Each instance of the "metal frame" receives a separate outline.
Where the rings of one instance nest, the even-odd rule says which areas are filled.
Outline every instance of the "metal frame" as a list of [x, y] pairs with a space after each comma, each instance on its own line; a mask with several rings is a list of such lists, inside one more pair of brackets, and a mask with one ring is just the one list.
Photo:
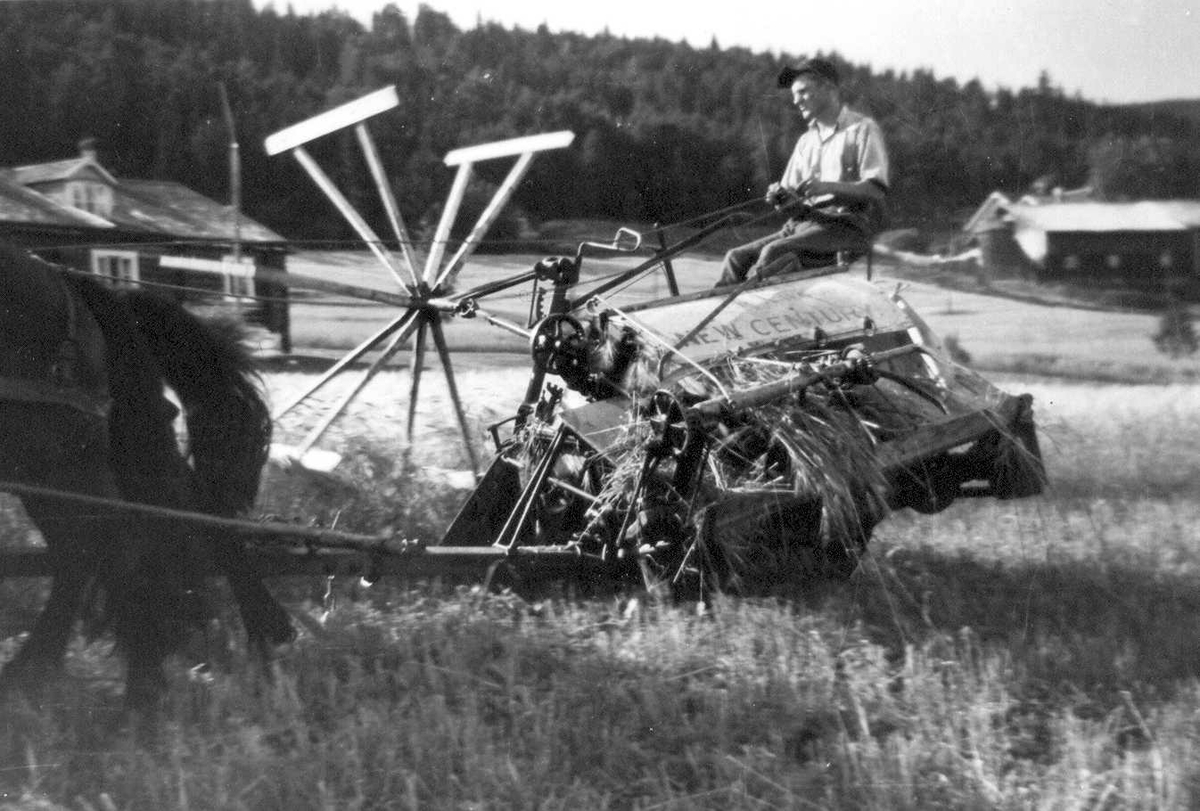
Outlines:
[[[448, 315], [479, 318], [532, 340], [535, 366], [515, 420], [514, 434], [530, 423], [542, 444], [537, 462], [523, 479], [497, 438], [499, 454], [438, 547], [386, 534], [370, 535], [229, 518], [57, 491], [15, 482], [0, 482], [0, 492], [59, 499], [221, 528], [259, 544], [251, 551], [269, 562], [272, 575], [352, 573], [489, 578], [501, 567], [514, 578], [616, 580], [635, 570], [616, 548], [644, 500], [649, 472], [670, 456], [674, 465], [673, 492], [691, 494], [702, 476], [715, 429], [726, 419], [750, 413], [764, 405], [800, 396], [813, 385], [838, 386], [877, 374], [875, 365], [912, 353], [929, 354], [918, 334], [902, 347], [878, 342], [850, 345], [860, 335], [875, 335], [870, 317], [831, 339], [843, 358], [833, 363], [823, 348], [820, 362], [790, 361], [783, 379], [730, 393], [701, 362], [688, 360], [695, 372], [708, 377], [722, 394], [686, 407], [663, 389], [649, 409], [637, 412], [659, 433], [644, 450], [643, 468], [612, 542], [599, 552], [571, 537], [548, 546], [533, 528], [542, 499], [552, 492], [594, 507], [600, 497], [555, 476], [555, 466], [564, 447], [602, 454], [568, 419], [546, 420], [562, 393], [543, 392], [546, 373], [554, 369], [550, 357], [577, 351], [571, 336], [556, 329], [611, 290], [661, 266], [677, 302], [713, 296], [679, 296], [670, 259], [727, 224], [727, 216], [670, 246], [658, 229], [659, 250], [649, 259], [570, 300], [586, 249], [629, 252], [641, 246], [641, 235], [622, 229], [611, 244], [583, 243], [574, 257], [543, 261], [530, 271], [455, 294], [450, 287], [527, 172], [535, 154], [571, 144], [572, 132], [550, 133], [455, 149], [445, 156], [445, 165], [458, 168], [422, 268], [366, 122], [399, 105], [394, 86], [368, 95], [268, 136], [267, 153], [291, 152], [396, 281], [400, 293], [370, 290], [327, 279], [268, 273], [265, 278], [385, 303], [403, 309], [386, 325], [345, 355], [305, 390], [276, 409], [274, 419], [288, 413], [375, 348], [380, 354], [290, 453], [303, 460], [364, 387], [412, 338], [411, 375], [406, 432], [412, 442], [422, 369], [429, 339], [437, 352], [473, 471], [478, 475], [479, 466], [452, 368], [441, 321]], [[894, 473], [987, 438], [1011, 431], [1039, 463], [1028, 398], [1001, 397], [989, 408], [975, 403], [952, 414], [941, 402], [942, 415], [877, 448], [884, 471]], [[353, 126], [400, 252], [390, 251], [304, 148], [311, 141]], [[477, 162], [514, 157], [514, 165], [459, 248], [447, 259], [450, 235]], [[549, 314], [534, 305], [525, 328], [479, 310], [478, 299], [526, 283], [553, 285]], [[667, 350], [677, 351], [746, 288], [815, 280], [845, 269], [835, 267], [732, 288], [697, 326]], [[53, 574], [47, 558], [37, 551], [0, 555], [0, 577]], [[631, 313], [646, 311], [654, 303], [598, 313], [638, 325]], [[826, 346], [832, 337], [817, 328], [804, 347]], [[222, 263], [178, 260], [191, 269], [218, 271]], [[633, 555], [633, 563], [645, 578], [645, 561]], [[571, 386], [569, 373], [559, 374]]]

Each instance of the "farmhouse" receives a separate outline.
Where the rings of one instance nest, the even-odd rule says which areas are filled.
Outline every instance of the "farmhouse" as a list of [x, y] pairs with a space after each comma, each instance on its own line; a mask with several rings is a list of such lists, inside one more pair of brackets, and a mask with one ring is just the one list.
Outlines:
[[1084, 189], [1073, 192], [1028, 196], [1013, 202], [998, 191], [989, 196], [963, 227], [981, 248], [985, 268], [995, 273], [1018, 272], [1040, 280], [1094, 284], [1098, 286], [1161, 289], [1168, 286], [1191, 297], [1200, 295], [1200, 201], [1173, 201], [1102, 202], [1089, 199], [1090, 190]]
[[199, 309], [236, 310], [255, 330], [255, 341], [262, 347], [290, 351], [286, 287], [260, 277], [259, 270], [282, 271], [286, 262], [283, 238], [260, 224], [180, 184], [170, 181], [119, 179], [101, 165], [92, 139], [83, 139], [78, 156], [65, 160], [0, 169], [0, 238], [26, 248], [48, 260], [101, 276], [114, 286], [142, 284]]

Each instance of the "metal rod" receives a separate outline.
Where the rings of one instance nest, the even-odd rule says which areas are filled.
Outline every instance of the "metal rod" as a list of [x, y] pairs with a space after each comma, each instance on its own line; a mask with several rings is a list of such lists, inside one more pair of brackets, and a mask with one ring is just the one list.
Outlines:
[[[249, 563], [267, 577], [312, 576], [400, 576], [414, 578], [437, 578], [479, 583], [498, 562], [541, 580], [578, 579], [593, 586], [611, 574], [612, 567], [594, 555], [584, 554], [576, 547], [519, 547], [511, 551], [489, 547], [444, 547], [413, 545], [394, 551], [389, 546], [358, 549], [302, 550], [254, 545], [246, 552]], [[57, 568], [44, 549], [0, 553], [0, 579], [15, 577], [52, 577]], [[223, 573], [214, 568], [206, 573], [215, 576]]]
[[476, 310], [476, 316], [482, 318], [489, 324], [528, 340], [532, 339], [532, 331], [524, 328], [514, 323], [481, 310]]
[[426, 352], [426, 340], [428, 324], [425, 319], [421, 319], [415, 338], [413, 351], [410, 357], [410, 384], [406, 428], [406, 437], [411, 447], [414, 438], [418, 400], [421, 380]]
[[444, 284], [451, 284], [466, 261], [478, 246], [483, 237], [494, 222], [515, 191], [518, 184], [527, 172], [535, 153], [527, 152], [520, 156], [501, 185], [497, 190], [470, 233], [446, 267], [442, 270], [433, 286], [436, 290]]
[[[260, 267], [255, 270], [255, 280], [276, 283], [285, 287], [332, 293], [399, 307], [408, 307], [418, 304], [444, 310], [453, 309], [454, 304], [448, 300], [433, 299], [421, 300], [406, 294], [399, 294], [362, 286], [333, 281], [317, 277]], [[204, 259], [193, 257], [164, 255], [160, 260], [160, 266], [221, 275], [227, 272], [226, 266], [218, 260]], [[191, 290], [196, 288], [183, 288]]]
[[[394, 193], [385, 172], [375, 143], [364, 122], [355, 126], [357, 136], [378, 191], [390, 224], [399, 243], [403, 260], [414, 288], [420, 284], [417, 270], [417, 260], [412, 248], [412, 243], [395, 198]], [[397, 275], [397, 281], [405, 285], [404, 280]]]
[[[371, 535], [267, 521], [259, 522], [243, 519], [215, 516], [205, 513], [76, 493], [18, 482], [0, 481], [0, 492], [7, 492], [15, 495], [57, 499], [92, 506], [187, 522], [231, 530], [241, 534], [299, 544], [318, 541], [322, 547], [352, 549], [377, 548], [380, 544], [397, 543], [395, 536], [390, 534]], [[414, 543], [406, 540], [399, 542], [409, 547]]]
[[325, 292], [397, 307], [409, 307], [419, 304], [437, 307], [434, 303], [422, 301], [404, 293], [395, 293], [359, 285], [354, 285], [306, 275], [260, 268], [256, 269], [256, 280], [276, 282], [286, 287], [319, 292]]
[[396, 353], [412, 331], [412, 324], [396, 333], [389, 344], [334, 407], [326, 414], [297, 447], [295, 454], [298, 459], [303, 459], [305, 453], [313, 447], [378, 372]]
[[483, 284], [469, 290], [454, 295], [453, 300], [462, 302], [471, 299], [478, 299], [519, 285], [527, 282], [534, 281], [538, 278], [538, 273], [535, 269], [521, 273], [508, 278]]
[[379, 260], [396, 278], [400, 279], [399, 272], [390, 255], [384, 248], [379, 238], [357, 211], [315, 161], [301, 145], [293, 148], [293, 154], [310, 176], [364, 241]]
[[551, 476], [546, 478], [546, 483], [594, 504], [598, 504], [602, 503], [601, 499], [597, 496], [586, 491], [576, 486]]
[[[796, 281], [807, 280], [828, 276], [846, 274], [846, 269], [832, 264], [825, 267], [772, 276], [764, 280], [759, 280], [750, 285], [751, 288], [766, 288], [791, 284]], [[723, 289], [730, 289], [730, 285], [723, 288], [710, 288], [682, 294], [675, 299], [643, 301], [628, 304], [624, 309], [628, 312], [638, 312], [653, 310], [667, 302], [676, 303], [692, 302], [711, 299], [722, 294]], [[850, 330], [850, 332], [861, 332], [861, 330]]]
[[423, 279], [425, 286], [432, 289], [438, 276], [441, 262], [444, 256], [451, 230], [463, 201], [472, 170], [472, 163], [460, 164], [436, 230], [427, 256]]
[[[668, 291], [671, 297], [675, 297], [679, 295], [679, 290], [673, 267], [669, 256], [663, 259], [662, 263], [668, 286]], [[657, 222], [654, 227], [656, 231], [660, 248], [660, 252], [665, 252], [668, 247], [665, 237], [664, 231], [660, 228]]]
[[550, 473], [565, 438], [565, 424], [560, 423], [545, 451], [531, 475], [500, 532], [494, 542], [494, 546], [505, 549], [515, 548], [521, 531], [527, 522], [536, 497]]
[[[758, 280], [752, 277], [741, 282], [730, 292], [686, 334], [673, 345], [674, 350], [680, 350], [689, 343], [703, 330], [746, 289]], [[663, 365], [661, 361], [658, 368], [661, 376]], [[663, 361], [669, 356], [664, 354]]]
[[406, 328], [406, 321], [413, 320], [420, 311], [415, 309], [410, 309], [364, 341], [337, 362], [312, 384], [273, 413], [271, 419], [278, 419], [288, 413], [321, 388], [348, 366], [363, 356], [380, 341], [397, 330]]
[[450, 355], [441, 326], [440, 320], [432, 318], [429, 322], [435, 345], [441, 361], [449, 393], [460, 428], [473, 473], [479, 475], [480, 465], [471, 438], [471, 434], [462, 405], [453, 371]]
[[593, 297], [600, 295], [659, 265], [665, 260], [696, 244], [726, 225], [734, 216], [729, 215], [709, 225], [658, 253], [643, 263], [608, 280], [587, 293], [578, 297], [571, 301], [569, 309], [574, 310]]
[[[705, 418], [715, 418], [729, 412], [735, 412], [761, 406], [808, 387], [822, 380], [844, 376], [855, 369], [856, 364], [852, 362], [839, 362], [823, 368], [806, 370], [784, 378], [700, 402], [690, 407], [686, 411]], [[923, 350], [919, 345], [907, 345], [864, 356], [864, 360], [879, 362]]]

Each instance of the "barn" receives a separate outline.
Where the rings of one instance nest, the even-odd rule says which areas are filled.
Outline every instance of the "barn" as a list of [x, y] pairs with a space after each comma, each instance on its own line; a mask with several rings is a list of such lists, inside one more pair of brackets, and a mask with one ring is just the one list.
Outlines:
[[104, 277], [113, 286], [140, 285], [186, 303], [194, 310], [236, 312], [251, 327], [252, 340], [263, 350], [291, 351], [287, 289], [258, 271], [284, 271], [287, 245], [279, 235], [239, 213], [176, 182], [119, 178], [102, 166], [92, 139], [83, 139], [77, 157], [0, 169], [0, 238], [26, 248], [48, 260]]
[[1114, 203], [1079, 202], [1044, 205], [1013, 205], [1006, 210], [1014, 239], [1037, 269], [1037, 276], [1044, 281], [1088, 281], [1101, 286], [1152, 289], [1174, 288], [1192, 298], [1200, 294], [1200, 201], [1143, 201]]
[[1091, 199], [1091, 188], [1039, 195], [1030, 194], [1013, 201], [1000, 192], [993, 192], [967, 220], [962, 229], [970, 240], [981, 248], [984, 268], [994, 275], [1022, 275], [1042, 281], [1154, 290], [1170, 287], [1190, 298], [1200, 298], [1200, 201], [1184, 200], [1121, 202], [1102, 202]]

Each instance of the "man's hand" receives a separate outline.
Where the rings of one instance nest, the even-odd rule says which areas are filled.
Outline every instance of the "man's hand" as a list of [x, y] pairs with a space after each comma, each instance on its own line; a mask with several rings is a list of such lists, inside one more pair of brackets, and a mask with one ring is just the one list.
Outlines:
[[796, 193], [803, 198], [813, 198], [831, 193], [831, 191], [826, 183], [811, 177], [802, 181], [796, 189]]
[[770, 205], [776, 208], [780, 207], [789, 201], [790, 194], [788, 190], [783, 187], [778, 183], [772, 183], [768, 188], [764, 199]]

